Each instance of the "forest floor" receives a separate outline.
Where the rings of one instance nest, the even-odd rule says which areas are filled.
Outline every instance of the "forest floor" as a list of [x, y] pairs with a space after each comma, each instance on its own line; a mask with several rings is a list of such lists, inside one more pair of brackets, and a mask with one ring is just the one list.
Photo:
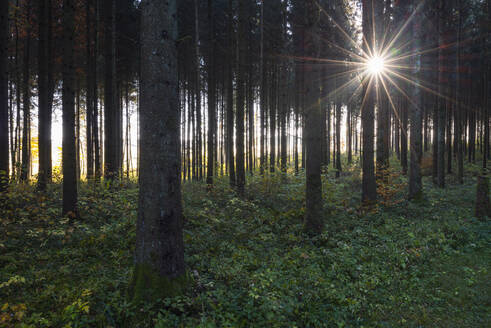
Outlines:
[[228, 187], [227, 178], [219, 178], [211, 192], [203, 184], [192, 182], [183, 184], [186, 260], [192, 282], [185, 295], [171, 299], [163, 299], [151, 304], [132, 304], [127, 301], [126, 292], [132, 269], [138, 191], [134, 182], [126, 182], [114, 191], [81, 183], [79, 199], [80, 219], [72, 220], [60, 217], [61, 185], [53, 184], [46, 193], [37, 194], [32, 186], [14, 185], [7, 196], [7, 208], [0, 209], [0, 327], [355, 327], [488, 327], [491, 320], [491, 220], [479, 221], [473, 217], [477, 167], [468, 167], [464, 185], [457, 185], [450, 176], [445, 191], [434, 188], [429, 177], [424, 178], [425, 200], [415, 203], [405, 201], [406, 177], [391, 172], [387, 186], [379, 188], [381, 205], [369, 211], [360, 209], [360, 171], [353, 167], [336, 180], [332, 171], [324, 177], [326, 228], [322, 235], [312, 238], [301, 232], [304, 212], [304, 175], [250, 177], [245, 197], [240, 198]]

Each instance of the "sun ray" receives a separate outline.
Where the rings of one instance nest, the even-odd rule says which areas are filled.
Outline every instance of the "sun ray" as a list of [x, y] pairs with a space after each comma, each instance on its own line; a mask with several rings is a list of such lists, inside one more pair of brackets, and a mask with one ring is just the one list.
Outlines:
[[422, 0], [411, 14], [410, 16], [399, 29], [389, 43], [382, 52], [382, 56], [384, 56], [385, 57], [392, 46], [399, 38], [406, 29], [408, 26], [412, 21], [422, 6], [426, 1]]
[[352, 39], [349, 35], [336, 21], [332, 16], [330, 16], [328, 12], [321, 6], [319, 2], [316, 1], [316, 4], [321, 12], [325, 14], [335, 25], [348, 40], [351, 43], [362, 52], [362, 54], [366, 55], [365, 51]]

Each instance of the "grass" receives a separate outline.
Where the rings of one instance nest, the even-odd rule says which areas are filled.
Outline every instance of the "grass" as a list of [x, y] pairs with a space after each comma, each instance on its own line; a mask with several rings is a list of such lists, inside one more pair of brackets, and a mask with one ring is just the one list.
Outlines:
[[218, 178], [211, 192], [202, 183], [188, 182], [183, 185], [186, 261], [193, 285], [182, 296], [160, 300], [151, 304], [130, 304], [126, 294], [131, 270], [135, 236], [137, 189], [133, 182], [126, 183], [114, 191], [82, 184], [79, 203], [81, 218], [73, 221], [60, 217], [61, 197], [59, 184], [51, 185], [47, 194], [37, 194], [31, 186], [15, 185], [7, 195], [7, 206], [0, 211], [0, 326], [8, 327], [370, 327], [486, 327], [491, 322], [490, 305], [491, 226], [489, 220], [480, 221], [473, 217], [475, 178], [470, 174], [463, 185], [450, 184], [444, 191], [434, 188], [428, 178], [424, 180], [425, 196], [423, 201], [414, 204], [405, 200], [406, 178], [389, 171], [389, 184], [379, 187], [381, 205], [371, 210], [359, 208], [360, 176], [358, 168], [351, 168], [336, 180], [332, 171], [323, 177], [326, 227], [323, 234], [311, 239], [301, 231], [304, 208], [304, 175], [249, 177], [245, 198], [240, 198], [230, 189], [226, 178]]

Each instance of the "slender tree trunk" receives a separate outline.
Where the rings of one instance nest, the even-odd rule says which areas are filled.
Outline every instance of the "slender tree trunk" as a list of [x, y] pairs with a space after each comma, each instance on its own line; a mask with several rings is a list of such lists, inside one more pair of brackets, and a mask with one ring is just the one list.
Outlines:
[[216, 100], [215, 71], [214, 73], [215, 40], [213, 4], [212, 0], [208, 0], [208, 20], [210, 24], [209, 31], [209, 49], [210, 47], [208, 58], [208, 129], [207, 152], [207, 177], [206, 181], [209, 186], [213, 184], [215, 150], [214, 148], [214, 144], [216, 129], [216, 121], [215, 117], [216, 115], [215, 110], [216, 112], [215, 104]]
[[[29, 176], [29, 172], [31, 159], [30, 152], [30, 112], [30, 97], [31, 99], [30, 90], [30, 53], [31, 29], [29, 23], [26, 29], [26, 38], [24, 47], [23, 70], [23, 79], [22, 83], [23, 95], [23, 122], [22, 145], [22, 158], [21, 181], [27, 182]], [[31, 14], [31, 4], [27, 3], [27, 18], [29, 21]]]
[[456, 128], [455, 132], [457, 158], [458, 166], [457, 176], [459, 183], [463, 184], [463, 172], [464, 168], [463, 161], [464, 155], [463, 142], [463, 138], [464, 122], [465, 116], [463, 112], [464, 109], [461, 105], [461, 82], [460, 78], [461, 60], [461, 50], [460, 46], [461, 40], [462, 18], [461, 11], [461, 0], [457, 0], [458, 12], [457, 44], [456, 46], [457, 52], [456, 65], [456, 81], [455, 104], [456, 104], [455, 111], [455, 124]]
[[75, 10], [75, 0], [63, 0], [63, 7], [63, 85], [62, 96], [63, 118], [62, 162], [63, 170], [63, 204], [62, 215], [66, 215], [73, 218], [77, 215], [77, 184], [76, 161], [75, 130], [75, 76], [74, 53], [74, 40], [75, 28], [74, 24]]
[[276, 98], [276, 85], [275, 81], [276, 77], [276, 70], [277, 72], [276, 66], [273, 61], [272, 66], [272, 70], [271, 85], [270, 89], [271, 93], [270, 100], [270, 148], [270, 172], [273, 173], [275, 172], [276, 162]]
[[104, 170], [104, 178], [108, 180], [113, 180], [119, 178], [119, 165], [118, 161], [119, 155], [119, 137], [118, 127], [119, 123], [119, 118], [117, 114], [118, 110], [118, 101], [116, 83], [115, 35], [115, 0], [104, 0], [104, 53], [105, 62], [104, 81]]
[[[412, 101], [409, 109], [411, 125], [410, 128], [410, 156], [409, 179], [409, 199], [421, 199], [422, 195], [421, 164], [422, 150], [422, 96], [420, 87], [418, 86], [421, 75], [421, 55], [419, 54], [413, 57], [412, 68], [412, 74], [415, 84], [416, 85], [411, 86], [410, 94]], [[417, 53], [420, 49], [420, 42], [423, 36], [421, 13], [416, 13], [412, 23], [411, 30], [413, 40], [412, 45], [412, 52]], [[411, 12], [417, 9], [415, 5], [410, 6]]]
[[347, 137], [347, 158], [348, 164], [352, 164], [352, 133], [353, 129], [352, 122], [352, 108], [350, 104], [348, 104], [347, 111], [348, 109], [346, 121]]
[[8, 68], [9, 20], [9, 1], [0, 1], [0, 193], [7, 189], [9, 177], [9, 138], [8, 133], [9, 129], [8, 122], [8, 116], [9, 112], [8, 103], [8, 77], [9, 79]]
[[[362, 113], [363, 144], [362, 169], [362, 202], [366, 204], [372, 203], [376, 201], [377, 196], [374, 163], [374, 85], [373, 78], [368, 81], [365, 81], [363, 87], [363, 93], [365, 96], [363, 109], [361, 109]], [[372, 2], [369, 0], [363, 0], [363, 32], [368, 44], [373, 44], [372, 31], [374, 22], [372, 20]], [[365, 52], [369, 52], [367, 48], [365, 48]]]
[[135, 266], [129, 289], [131, 298], [135, 301], [152, 300], [174, 296], [182, 292], [185, 281], [184, 249], [182, 230], [182, 217], [179, 144], [179, 105], [177, 67], [177, 35], [176, 0], [163, 1], [153, 0], [145, 0], [142, 4], [142, 22], [141, 26], [142, 58], [146, 59], [141, 62], [141, 160], [139, 186], [140, 184], [135, 259]]
[[335, 104], [336, 120], [336, 154], [337, 152], [336, 161], [336, 177], [339, 177], [342, 170], [341, 161], [341, 121], [342, 111], [341, 113], [342, 108], [340, 104]]
[[[267, 95], [266, 86], [267, 83], [266, 76], [264, 52], [264, 1], [261, 2], [260, 31], [261, 34], [260, 39], [260, 80], [261, 78], [260, 87], [260, 172], [263, 176], [266, 166], [266, 142], [265, 138], [266, 128], [266, 120], [267, 104], [266, 93]], [[231, 18], [228, 19], [231, 21]]]
[[244, 68], [245, 62], [245, 54], [246, 50], [245, 46], [246, 30], [245, 32], [246, 24], [246, 9], [244, 1], [240, 1], [238, 5], [238, 17], [239, 21], [238, 32], [238, 44], [239, 50], [238, 57], [239, 59], [237, 77], [237, 103], [236, 110], [237, 114], [236, 125], [236, 150], [237, 156], [236, 160], [237, 178], [237, 190], [243, 195], [245, 187], [244, 148], [244, 124], [245, 88], [244, 78], [245, 78]]
[[[438, 97], [437, 102], [437, 112], [438, 112], [436, 121], [437, 139], [434, 141], [437, 145], [437, 183], [438, 187], [443, 188], [445, 187], [445, 127], [446, 123], [445, 110], [445, 99]], [[439, 11], [438, 16], [438, 41], [439, 45], [438, 58], [438, 82], [438, 90], [439, 94], [444, 94], [444, 89], [443, 85], [444, 81], [444, 64], [443, 60], [444, 56], [444, 51], [443, 49], [444, 41], [443, 37], [444, 33], [444, 9], [445, 0], [439, 0], [438, 7]]]
[[94, 144], [93, 140], [94, 108], [94, 88], [92, 84], [94, 80], [93, 74], [94, 72], [92, 66], [95, 65], [94, 59], [92, 39], [93, 35], [91, 29], [93, 28], [92, 23], [92, 14], [91, 9], [93, 4], [93, 0], [87, 0], [86, 3], [86, 72], [86, 133], [87, 161], [86, 165], [87, 167], [87, 179], [90, 180], [94, 178]]
[[197, 154], [198, 176], [198, 180], [201, 180], [203, 177], [203, 168], [202, 135], [202, 130], [201, 125], [202, 121], [201, 114], [201, 69], [200, 60], [199, 37], [199, 0], [194, 0], [195, 14], [195, 55], [196, 85], [196, 115], [197, 133], [196, 131], [197, 139]]
[[51, 107], [49, 104], [49, 89], [48, 72], [49, 68], [48, 57], [48, 35], [49, 31], [48, 20], [48, 11], [52, 9], [50, 8], [47, 0], [39, 0], [38, 15], [39, 24], [38, 61], [38, 131], [39, 161], [38, 184], [39, 190], [45, 190], [48, 182], [48, 178], [52, 175], [46, 171], [51, 168], [51, 155], [50, 151], [51, 145]]
[[228, 47], [229, 51], [227, 73], [227, 106], [227, 153], [229, 173], [229, 182], [232, 187], [236, 184], [235, 170], [234, 141], [234, 113], [233, 106], [234, 108], [233, 99], [233, 67], [234, 57], [233, 28], [233, 4], [232, 0], [229, 0], [228, 5]]

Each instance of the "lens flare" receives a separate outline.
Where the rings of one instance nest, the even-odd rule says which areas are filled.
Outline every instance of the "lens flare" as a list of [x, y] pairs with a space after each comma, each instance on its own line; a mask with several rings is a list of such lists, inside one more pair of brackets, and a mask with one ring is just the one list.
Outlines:
[[383, 58], [379, 56], [374, 56], [367, 61], [367, 70], [372, 74], [377, 75], [382, 73], [385, 69], [385, 62]]

